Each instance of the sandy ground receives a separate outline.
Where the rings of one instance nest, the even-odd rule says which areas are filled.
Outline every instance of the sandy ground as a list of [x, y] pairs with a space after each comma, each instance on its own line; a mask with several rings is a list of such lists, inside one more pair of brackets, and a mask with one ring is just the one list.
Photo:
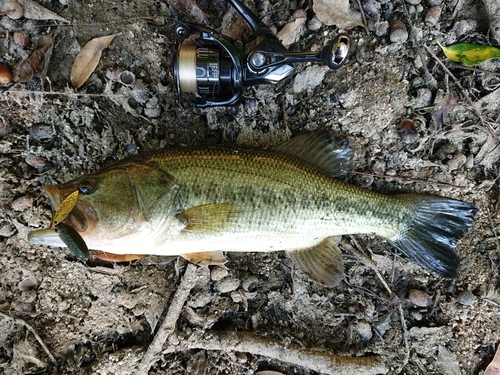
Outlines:
[[[479, 1], [408, 1], [408, 17], [400, 1], [364, 1], [367, 27], [358, 26], [347, 31], [356, 45], [350, 62], [337, 72], [312, 64], [297, 65], [297, 74], [276, 85], [246, 88], [242, 103], [233, 109], [191, 109], [188, 96], [178, 97], [167, 77], [177, 43], [173, 35], [176, 17], [186, 18], [161, 1], [58, 1], [38, 3], [70, 22], [0, 19], [0, 61], [12, 67], [30, 55], [40, 35], [51, 35], [54, 41], [45, 71], [37, 71], [31, 81], [3, 87], [0, 97], [0, 243], [0, 373], [11, 374], [246, 374], [482, 374], [499, 344], [500, 300], [498, 265], [500, 257], [499, 165], [500, 97], [499, 59], [483, 63], [475, 70], [466, 70], [446, 62], [436, 42], [447, 45], [458, 42], [494, 43], [488, 28], [488, 17]], [[449, 280], [430, 274], [397, 253], [385, 240], [371, 235], [338, 237], [344, 255], [345, 277], [337, 288], [324, 288], [297, 271], [284, 253], [228, 254], [227, 267], [197, 268], [180, 259], [165, 263], [147, 258], [125, 264], [111, 264], [92, 258], [84, 265], [66, 249], [28, 245], [27, 232], [50, 225], [51, 207], [42, 185], [61, 182], [130, 155], [160, 148], [193, 145], [225, 145], [272, 146], [296, 134], [327, 128], [348, 136], [355, 154], [349, 181], [362, 187], [385, 193], [414, 192], [442, 195], [474, 203], [479, 209], [473, 229], [457, 244], [462, 263], [458, 279]], [[296, 51], [318, 50], [340, 30], [316, 21], [309, 1], [248, 2], [274, 31], [297, 19], [297, 8], [307, 17], [301, 38], [289, 48]], [[103, 54], [94, 74], [78, 92], [70, 87], [70, 68], [81, 46], [94, 37], [118, 34]], [[235, 32], [241, 29], [225, 2], [200, 1], [214, 28]], [[403, 21], [410, 36], [391, 43], [389, 26]], [[12, 43], [14, 32], [24, 30], [30, 41], [25, 48]], [[127, 87], [116, 79], [124, 71], [135, 73], [136, 81]], [[442, 12], [436, 23], [427, 16], [432, 6]], [[303, 85], [319, 75], [325, 76], [309, 87]]]

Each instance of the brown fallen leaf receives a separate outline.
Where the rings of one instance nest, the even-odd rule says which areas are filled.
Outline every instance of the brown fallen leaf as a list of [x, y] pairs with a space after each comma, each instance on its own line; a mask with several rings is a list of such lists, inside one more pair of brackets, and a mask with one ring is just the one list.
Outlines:
[[94, 71], [100, 60], [103, 50], [106, 49], [117, 34], [111, 34], [113, 35], [104, 36], [92, 39], [81, 49], [73, 64], [71, 72], [71, 82], [74, 88], [79, 89]]
[[199, 6], [195, 0], [167, 0], [167, 3], [174, 8], [178, 10], [192, 18], [196, 22], [205, 25], [209, 25], [209, 21], [207, 16], [203, 10]]
[[36, 42], [35, 48], [31, 55], [27, 59], [22, 61], [17, 65], [16, 70], [16, 74], [18, 82], [27, 82], [31, 80], [34, 74], [41, 65], [42, 67], [42, 62], [47, 63], [47, 57], [48, 51], [52, 48], [53, 44], [53, 40], [50, 35], [46, 35], [38, 38]]

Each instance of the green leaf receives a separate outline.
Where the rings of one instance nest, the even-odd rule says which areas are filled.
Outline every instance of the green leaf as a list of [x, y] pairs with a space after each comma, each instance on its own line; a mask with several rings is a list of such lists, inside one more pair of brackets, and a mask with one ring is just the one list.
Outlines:
[[497, 47], [478, 45], [465, 43], [457, 44], [447, 47], [442, 46], [438, 41], [439, 45], [448, 59], [454, 62], [461, 62], [468, 66], [472, 66], [477, 65], [486, 60], [500, 57], [500, 49], [496, 48]]

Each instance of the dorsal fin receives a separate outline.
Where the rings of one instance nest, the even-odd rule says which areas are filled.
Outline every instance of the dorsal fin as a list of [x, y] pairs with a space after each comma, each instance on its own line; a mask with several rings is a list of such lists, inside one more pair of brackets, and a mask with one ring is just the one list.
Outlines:
[[295, 155], [321, 168], [326, 172], [333, 177], [341, 177], [349, 167], [350, 163], [352, 150], [349, 146], [348, 138], [341, 136], [337, 136], [332, 133], [325, 131], [299, 135], [275, 147], [274, 150], [281, 152]]

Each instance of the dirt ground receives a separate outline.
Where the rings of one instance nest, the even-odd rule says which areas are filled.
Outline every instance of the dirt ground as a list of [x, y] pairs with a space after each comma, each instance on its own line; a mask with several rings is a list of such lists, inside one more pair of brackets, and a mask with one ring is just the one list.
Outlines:
[[[296, 64], [297, 73], [275, 86], [265, 85], [246, 89], [240, 106], [203, 110], [190, 108], [188, 94], [179, 98], [167, 76], [177, 44], [174, 34], [175, 18], [188, 19], [161, 0], [117, 1], [109, 0], [41, 1], [37, 3], [69, 21], [0, 18], [0, 61], [12, 67], [30, 55], [38, 38], [50, 34], [54, 41], [44, 71], [37, 71], [31, 81], [4, 86], [0, 95], [0, 287], [0, 373], [9, 374], [265, 374], [482, 374], [500, 342], [500, 275], [499, 144], [500, 60], [491, 60], [470, 71], [446, 61], [436, 41], [446, 45], [461, 42], [495, 45], [482, 3], [470, 0], [410, 0], [404, 5], [397, 0], [363, 1], [367, 28], [358, 26], [346, 31], [355, 43], [351, 60], [337, 72], [312, 64]], [[372, 235], [338, 237], [344, 255], [345, 277], [338, 287], [328, 289], [308, 280], [282, 252], [253, 254], [229, 253], [227, 267], [197, 268], [181, 260], [162, 262], [148, 258], [124, 264], [111, 264], [92, 258], [83, 265], [67, 249], [32, 246], [26, 240], [29, 231], [50, 226], [51, 207], [42, 186], [62, 182], [133, 154], [174, 146], [227, 144], [270, 147], [294, 135], [328, 128], [349, 137], [355, 156], [348, 179], [359, 186], [384, 193], [417, 192], [447, 196], [476, 204], [479, 210], [472, 230], [457, 244], [462, 263], [458, 279], [449, 280], [430, 274], [397, 253], [387, 241]], [[296, 19], [298, 8], [307, 17], [302, 36], [288, 48], [295, 51], [319, 50], [340, 31], [316, 20], [309, 0], [261, 0], [246, 2], [275, 32]], [[118, 34], [103, 54], [93, 76], [77, 91], [70, 86], [70, 68], [80, 48], [93, 37]], [[213, 27], [228, 33], [241, 29], [225, 1], [199, 1]], [[392, 26], [403, 21], [410, 36], [391, 43]], [[30, 40], [25, 48], [13, 42], [14, 33], [23, 30]], [[135, 83], [126, 86], [117, 79], [124, 70], [135, 74]], [[324, 76], [317, 83], [304, 87], [304, 76], [310, 77]], [[442, 12], [436, 23], [427, 13], [434, 6]], [[446, 65], [446, 72], [431, 52]]]

